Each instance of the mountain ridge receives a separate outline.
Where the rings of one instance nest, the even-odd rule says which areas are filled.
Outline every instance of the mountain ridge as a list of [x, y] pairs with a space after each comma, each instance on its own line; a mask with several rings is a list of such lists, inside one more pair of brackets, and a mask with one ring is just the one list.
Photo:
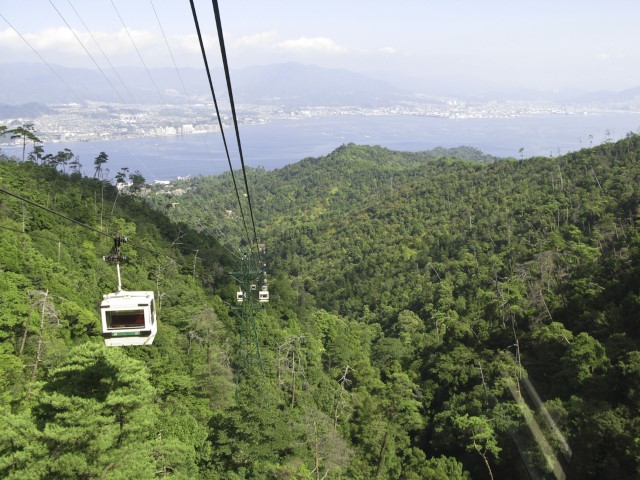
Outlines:
[[[251, 66], [231, 71], [236, 99], [241, 102], [297, 108], [307, 106], [342, 106], [382, 107], [410, 102], [440, 104], [448, 99], [459, 99], [471, 101], [522, 101], [568, 103], [588, 102], [621, 104], [628, 103], [635, 107], [638, 103], [638, 87], [618, 92], [550, 92], [531, 90], [496, 88], [489, 85], [470, 88], [459, 82], [436, 75], [408, 81], [400, 77], [384, 78], [371, 74], [362, 74], [345, 69], [329, 68], [290, 62], [277, 64]], [[48, 104], [90, 101], [157, 104], [168, 103], [186, 104], [183, 83], [190, 98], [196, 101], [210, 101], [210, 93], [204, 70], [192, 67], [180, 69], [180, 78], [172, 68], [158, 68], [147, 71], [141, 67], [122, 67], [115, 71], [108, 69], [103, 70], [108, 80], [97, 70], [51, 66], [58, 74], [41, 64], [14, 63], [4, 64], [0, 72], [0, 104], [17, 105], [32, 102]], [[213, 69], [214, 87], [221, 92], [226, 92], [221, 68]], [[149, 74], [155, 79], [151, 83]]]

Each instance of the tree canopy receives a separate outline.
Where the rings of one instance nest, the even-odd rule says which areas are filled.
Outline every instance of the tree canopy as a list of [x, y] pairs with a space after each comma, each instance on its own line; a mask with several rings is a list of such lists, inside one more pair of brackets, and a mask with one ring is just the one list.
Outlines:
[[[626, 139], [554, 158], [490, 159], [462, 150], [458, 159], [438, 152], [406, 153], [348, 144], [321, 158], [311, 158], [275, 171], [248, 170], [259, 237], [265, 244], [271, 299], [255, 316], [262, 368], [240, 375], [241, 324], [232, 277], [243, 228], [229, 174], [173, 182], [171, 187], [136, 188], [124, 194], [100, 178], [83, 178], [57, 164], [0, 159], [0, 186], [96, 230], [92, 230], [0, 193], [0, 475], [4, 478], [129, 478], [133, 477], [345, 479], [548, 478], [633, 478], [640, 474], [640, 424], [636, 417], [640, 387], [640, 232], [637, 219], [640, 202], [640, 136], [629, 133]], [[101, 344], [98, 308], [102, 294], [115, 289], [115, 272], [101, 259], [111, 248], [109, 236], [117, 233], [130, 237], [122, 272], [125, 287], [157, 293], [159, 330], [153, 347], [107, 348]]]

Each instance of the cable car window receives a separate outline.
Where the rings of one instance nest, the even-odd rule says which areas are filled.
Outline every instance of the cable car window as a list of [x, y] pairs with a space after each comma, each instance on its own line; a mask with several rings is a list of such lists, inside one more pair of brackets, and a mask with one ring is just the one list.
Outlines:
[[108, 329], [129, 328], [139, 328], [144, 327], [144, 310], [128, 310], [124, 311], [106, 311], [106, 321]]

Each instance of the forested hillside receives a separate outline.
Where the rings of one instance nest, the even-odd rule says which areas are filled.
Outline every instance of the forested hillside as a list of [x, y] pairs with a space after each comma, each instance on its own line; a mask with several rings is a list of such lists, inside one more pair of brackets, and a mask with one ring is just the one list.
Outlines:
[[[475, 479], [492, 474], [498, 478], [554, 478], [553, 463], [571, 478], [635, 478], [638, 474], [639, 425], [637, 419], [639, 294], [638, 206], [640, 137], [631, 133], [624, 140], [554, 158], [496, 161], [488, 164], [394, 152], [376, 147], [345, 145], [326, 157], [307, 160], [273, 172], [253, 171], [250, 176], [271, 267], [290, 288], [273, 294], [304, 318], [313, 312], [307, 326], [322, 343], [322, 366], [335, 380], [349, 370], [351, 411], [345, 433], [372, 469], [369, 476], [405, 478], [419, 471], [422, 455], [432, 458], [442, 455], [458, 459]], [[183, 187], [231, 210], [233, 200], [221, 194], [231, 179], [223, 176], [193, 179]], [[233, 217], [226, 213], [211, 221], [232, 233]], [[404, 401], [388, 403], [389, 388]], [[534, 432], [541, 428], [545, 440], [536, 444]], [[360, 340], [355, 347], [347, 332]], [[336, 321], [328, 325], [318, 315]], [[188, 205], [188, 194], [179, 200]]]
[[5, 159], [0, 160], [0, 187], [105, 233], [128, 235], [123, 287], [156, 292], [160, 329], [152, 347], [107, 348], [101, 345], [98, 309], [102, 294], [115, 290], [115, 269], [101, 259], [112, 247], [110, 238], [5, 194], [0, 196], [0, 475], [4, 478], [176, 478], [421, 479], [636, 478], [640, 473], [640, 423], [637, 418], [640, 381], [640, 235], [637, 216], [640, 197], [640, 136], [630, 134], [626, 139], [554, 158], [495, 160], [465, 149], [455, 153], [467, 159], [446, 157], [454, 152], [406, 153], [346, 144], [326, 157], [305, 160], [277, 171], [248, 171], [260, 241], [266, 243], [271, 302], [256, 316], [263, 368], [238, 378], [238, 322], [234, 313], [235, 289], [228, 274], [236, 267], [223, 243], [238, 238], [239, 216], [229, 175], [195, 178], [173, 186], [176, 198], [150, 191], [143, 195], [120, 194], [104, 181], [59, 173], [55, 167]]

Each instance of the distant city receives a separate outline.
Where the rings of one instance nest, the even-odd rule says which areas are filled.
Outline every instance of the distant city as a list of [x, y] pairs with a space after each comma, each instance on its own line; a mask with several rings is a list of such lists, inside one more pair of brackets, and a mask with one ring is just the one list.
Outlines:
[[[474, 95], [460, 91], [443, 91], [427, 80], [416, 85], [401, 87], [349, 71], [322, 68], [316, 66], [287, 63], [252, 67], [234, 72], [238, 121], [243, 125], [267, 124], [278, 121], [337, 119], [340, 124], [380, 117], [404, 117], [410, 122], [421, 119], [539, 119], [547, 124], [550, 118], [581, 118], [619, 113], [640, 115], [640, 87], [620, 92], [546, 92], [517, 90], [487, 91]], [[182, 69], [180, 83], [175, 71], [158, 69], [147, 72], [135, 68], [119, 71], [129, 81], [126, 93], [117, 91], [96, 71], [85, 69], [63, 69], [66, 84], [53, 77], [43, 64], [15, 64], [7, 67], [8, 74], [0, 76], [0, 124], [12, 128], [28, 123], [34, 123], [36, 136], [45, 143], [103, 141], [150, 137], [190, 136], [220, 131], [208, 84], [203, 83], [203, 72], [196, 69]], [[232, 128], [231, 112], [226, 98], [218, 98], [224, 131]], [[20, 143], [6, 135], [0, 138], [0, 145], [7, 146]], [[145, 72], [154, 75], [154, 89], [145, 82]], [[612, 128], [611, 124], [602, 124], [602, 130]], [[508, 142], [510, 138], [501, 138], [500, 143]], [[633, 120], [627, 123], [637, 129]], [[419, 130], [415, 136], [425, 136]]]
[[[220, 131], [213, 104], [201, 103], [189, 105], [126, 105], [102, 102], [88, 102], [84, 106], [75, 103], [49, 106], [51, 113], [43, 114], [34, 118], [0, 118], [0, 123], [12, 127], [28, 122], [34, 123], [37, 137], [43, 142], [50, 142], [110, 140], [158, 136], [191, 135]], [[268, 105], [244, 105], [238, 107], [240, 124], [262, 124], [281, 119], [292, 120], [316, 117], [341, 115], [354, 116], [396, 116], [400, 115], [458, 119], [534, 117], [540, 115], [594, 115], [619, 112], [629, 113], [629, 109], [623, 109], [613, 106], [582, 104], [560, 105], [548, 102], [494, 101], [484, 103], [455, 100], [447, 100], [436, 104], [431, 102], [422, 104], [405, 102], [399, 105], [370, 107], [352, 106], [319, 106], [299, 108], [290, 108]], [[222, 115], [223, 129], [232, 128], [230, 115]], [[20, 140], [0, 139], [0, 145], [10, 145]]]

